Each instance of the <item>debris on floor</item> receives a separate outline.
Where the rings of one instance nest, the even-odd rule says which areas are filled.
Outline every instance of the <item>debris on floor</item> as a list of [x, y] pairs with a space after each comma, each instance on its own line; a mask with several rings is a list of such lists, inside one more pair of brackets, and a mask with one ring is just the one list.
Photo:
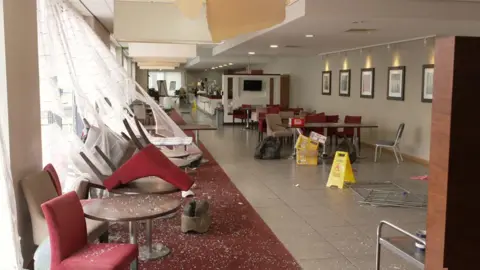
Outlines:
[[386, 207], [420, 208], [426, 208], [428, 197], [426, 194], [420, 194], [412, 193], [408, 190], [392, 182], [386, 182], [382, 183], [371, 183], [350, 185], [353, 191], [363, 198], [359, 203], [373, 206]]

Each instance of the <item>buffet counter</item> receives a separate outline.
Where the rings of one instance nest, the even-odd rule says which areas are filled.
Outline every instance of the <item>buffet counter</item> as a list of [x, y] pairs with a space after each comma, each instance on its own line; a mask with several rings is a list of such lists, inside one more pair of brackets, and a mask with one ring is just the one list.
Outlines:
[[222, 102], [222, 96], [220, 95], [215, 95], [217, 96], [212, 95], [202, 94], [198, 94], [196, 101], [197, 105], [197, 109], [201, 111], [210, 115], [214, 115], [215, 113], [215, 108], [217, 108]]

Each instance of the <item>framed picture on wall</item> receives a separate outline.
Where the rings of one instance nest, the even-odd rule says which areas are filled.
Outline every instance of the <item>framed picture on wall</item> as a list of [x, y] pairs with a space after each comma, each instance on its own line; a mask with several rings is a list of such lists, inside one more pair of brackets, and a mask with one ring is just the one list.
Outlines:
[[431, 103], [433, 99], [433, 95], [434, 87], [433, 89], [434, 69], [434, 65], [432, 64], [426, 64], [428, 65], [423, 65], [423, 70], [422, 68], [423, 73], [422, 78], [422, 90], [421, 101], [425, 103]]
[[339, 73], [339, 95], [342, 96], [350, 96], [350, 79], [351, 71], [349, 70], [340, 70]]
[[325, 95], [331, 95], [331, 73], [332, 75], [331, 71], [323, 71], [322, 74], [322, 94]]
[[387, 99], [390, 100], [394, 100], [403, 101], [405, 97], [405, 70], [406, 70], [405, 66], [399, 66], [397, 67], [389, 67], [388, 70], [388, 78], [387, 83], [388, 81], [387, 90]]
[[363, 98], [368, 98], [372, 99], [374, 98], [374, 94], [375, 74], [375, 69], [373, 68], [362, 68], [361, 70], [360, 91], [360, 97]]

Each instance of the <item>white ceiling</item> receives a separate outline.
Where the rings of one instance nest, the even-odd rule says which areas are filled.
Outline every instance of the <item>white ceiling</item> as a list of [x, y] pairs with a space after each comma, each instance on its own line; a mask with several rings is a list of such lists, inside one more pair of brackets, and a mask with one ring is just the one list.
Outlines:
[[[252, 50], [258, 55], [281, 56], [304, 56], [335, 51], [420, 37], [436, 35], [465, 35], [480, 36], [480, 2], [451, 0], [336, 0], [307, 0], [306, 16], [244, 42], [238, 44], [222, 52], [222, 44], [216, 50], [221, 55], [245, 55]], [[375, 31], [360, 33], [346, 33], [345, 31], [353, 28], [376, 29]], [[271, 44], [280, 45], [277, 49], [269, 48]], [[315, 38], [306, 38], [305, 34], [314, 34]], [[285, 48], [290, 45], [297, 46], [297, 48]]]
[[[244, 66], [248, 64], [247, 52], [254, 51], [258, 57], [293, 56], [309, 56], [346, 49], [385, 43], [420, 37], [436, 35], [461, 35], [480, 36], [480, 0], [334, 0], [306, 0], [306, 15], [300, 18], [249, 39], [241, 38], [235, 38], [217, 46], [214, 50], [216, 55], [214, 57], [201, 55], [198, 63], [186, 67], [199, 69], [210, 68], [223, 62], [227, 63], [236, 61], [227, 61], [228, 57], [235, 60], [242, 56], [244, 61], [237, 60], [239, 64]], [[113, 29], [113, 0], [81, 0], [96, 17], [109, 29]], [[376, 29], [367, 33], [346, 33], [345, 31], [354, 28]], [[304, 34], [314, 34], [314, 38], [306, 38]], [[280, 46], [274, 50], [268, 46], [274, 44]], [[299, 46], [295, 48], [288, 48], [284, 46]]]
[[114, 15], [113, 10], [114, 12], [114, 0], [69, 0], [73, 2], [78, 1], [82, 3], [112, 34], [113, 32], [113, 26], [114, 28], [113, 21]]

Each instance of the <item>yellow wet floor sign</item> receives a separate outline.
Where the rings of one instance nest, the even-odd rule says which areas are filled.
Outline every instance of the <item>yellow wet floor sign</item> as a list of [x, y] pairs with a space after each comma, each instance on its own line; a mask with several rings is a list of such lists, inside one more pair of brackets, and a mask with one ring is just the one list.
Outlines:
[[195, 100], [194, 100], [192, 104], [192, 111], [196, 111], [197, 109], [197, 104]]
[[337, 151], [333, 163], [327, 183], [327, 187], [335, 186], [339, 188], [343, 189], [345, 183], [350, 183], [352, 184], [356, 182], [350, 162], [348, 153], [346, 152]]

